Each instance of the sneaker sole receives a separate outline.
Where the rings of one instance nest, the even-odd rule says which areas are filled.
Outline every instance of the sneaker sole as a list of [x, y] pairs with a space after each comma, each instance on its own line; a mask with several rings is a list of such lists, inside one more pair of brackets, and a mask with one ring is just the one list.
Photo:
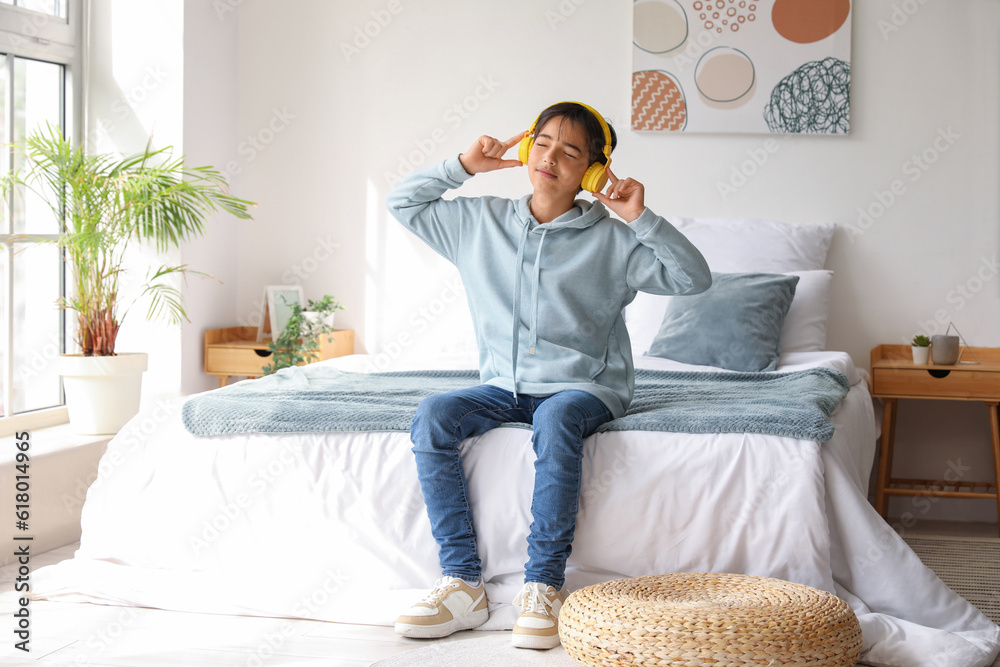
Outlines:
[[460, 617], [442, 624], [430, 625], [424, 625], [396, 623], [394, 627], [396, 633], [404, 637], [417, 638], [440, 638], [462, 630], [473, 629], [485, 623], [489, 617], [488, 608], [476, 611], [470, 612]]
[[545, 650], [555, 648], [561, 644], [558, 634], [551, 636], [546, 636], [519, 634], [516, 633], [512, 635], [512, 643], [514, 647], [530, 649]]

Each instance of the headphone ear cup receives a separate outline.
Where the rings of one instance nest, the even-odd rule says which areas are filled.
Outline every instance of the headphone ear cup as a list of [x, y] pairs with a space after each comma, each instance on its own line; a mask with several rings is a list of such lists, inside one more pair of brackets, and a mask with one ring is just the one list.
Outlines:
[[519, 144], [518, 153], [518, 158], [521, 163], [527, 165], [528, 161], [528, 157], [534, 142], [534, 137], [529, 134], [522, 138]]
[[606, 171], [606, 165], [599, 162], [594, 162], [585, 173], [581, 183], [581, 187], [591, 193], [603, 190], [608, 181], [608, 177]]

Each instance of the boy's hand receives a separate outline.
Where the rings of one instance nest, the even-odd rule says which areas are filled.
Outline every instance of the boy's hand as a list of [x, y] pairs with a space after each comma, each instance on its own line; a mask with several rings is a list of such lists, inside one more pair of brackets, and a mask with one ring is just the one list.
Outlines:
[[645, 209], [644, 200], [644, 186], [633, 178], [619, 179], [614, 175], [609, 167], [607, 171], [609, 182], [606, 193], [594, 192], [593, 195], [607, 207], [626, 222], [631, 222], [638, 218]]
[[474, 144], [464, 153], [459, 156], [460, 161], [464, 169], [471, 175], [506, 168], [521, 166], [521, 162], [517, 159], [503, 159], [504, 154], [512, 147], [518, 145], [527, 132], [521, 132], [505, 142], [501, 142], [493, 137], [484, 135], [478, 138]]

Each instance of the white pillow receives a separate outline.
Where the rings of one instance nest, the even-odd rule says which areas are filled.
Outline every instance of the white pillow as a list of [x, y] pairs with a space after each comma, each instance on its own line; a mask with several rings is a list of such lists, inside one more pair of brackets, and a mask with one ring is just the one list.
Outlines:
[[793, 300], [790, 306], [781, 331], [781, 352], [798, 352], [821, 351], [826, 349], [827, 319], [833, 273], [829, 270], [787, 272], [800, 277]]
[[[825, 350], [828, 307], [833, 274], [830, 270], [810, 271], [794, 271], [782, 272], [800, 277], [793, 300], [786, 315], [781, 334], [781, 353]], [[684, 297], [665, 296], [639, 292], [631, 304], [625, 309], [624, 318], [631, 339], [633, 358], [645, 355], [659, 331], [668, 304], [671, 299]]]
[[632, 348], [632, 357], [637, 358], [643, 356], [649, 349], [660, 328], [667, 306], [671, 298], [685, 298], [650, 294], [646, 292], [637, 292], [635, 299], [624, 309], [624, 319], [629, 335]]
[[792, 224], [763, 219], [717, 218], [667, 218], [670, 222], [690, 240], [704, 255], [712, 271], [724, 273], [739, 273], [752, 272], [781, 273], [823, 269], [836, 224], [829, 223]]

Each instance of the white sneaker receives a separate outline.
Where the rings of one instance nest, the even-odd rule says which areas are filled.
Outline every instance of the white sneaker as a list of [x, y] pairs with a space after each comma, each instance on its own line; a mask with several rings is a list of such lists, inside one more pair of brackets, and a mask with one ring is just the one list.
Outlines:
[[522, 605], [522, 610], [513, 628], [512, 641], [514, 647], [536, 649], [551, 649], [561, 644], [558, 632], [558, 618], [562, 603], [562, 599], [556, 589], [543, 583], [531, 582], [525, 584], [521, 591], [513, 601], [513, 605]]
[[398, 618], [395, 624], [395, 632], [406, 637], [421, 638], [434, 638], [446, 636], [458, 631], [478, 627], [489, 619], [488, 604], [483, 583], [476, 587], [471, 586], [461, 579], [449, 576], [445, 576], [437, 581], [432, 591]]

